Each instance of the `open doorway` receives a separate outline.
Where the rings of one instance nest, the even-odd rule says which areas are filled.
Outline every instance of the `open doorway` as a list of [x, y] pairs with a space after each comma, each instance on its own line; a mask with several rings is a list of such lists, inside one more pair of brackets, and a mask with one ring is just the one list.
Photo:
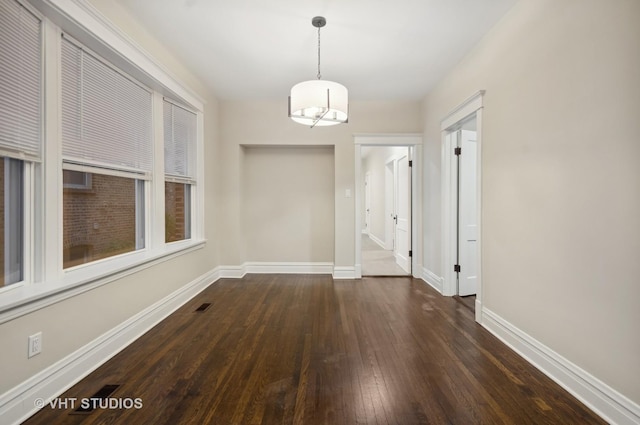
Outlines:
[[481, 151], [482, 99], [484, 92], [481, 90], [458, 107], [442, 121], [443, 151], [442, 162], [443, 183], [443, 294], [457, 297], [475, 311], [476, 321], [480, 321], [482, 316], [481, 305], [481, 185]]
[[361, 159], [363, 178], [364, 208], [361, 247], [363, 276], [406, 276], [411, 274], [411, 154], [409, 146], [364, 146], [361, 151]]
[[[355, 247], [354, 278], [363, 277], [363, 242], [375, 242], [374, 248], [393, 252], [394, 247], [406, 246], [405, 263], [406, 269], [402, 269], [402, 276], [422, 277], [422, 267], [419, 261], [422, 241], [421, 232], [421, 175], [422, 135], [413, 133], [397, 133], [393, 134], [363, 134], [354, 136], [355, 160]], [[398, 213], [397, 224], [395, 214], [391, 214], [392, 208], [389, 204], [391, 197], [385, 195], [386, 203], [379, 207], [379, 211], [384, 211], [381, 222], [376, 223], [374, 217], [369, 217], [370, 223], [368, 228], [364, 228], [367, 201], [365, 200], [367, 190], [364, 184], [366, 172], [364, 171], [366, 158], [363, 158], [363, 151], [366, 153], [369, 148], [401, 148], [400, 154], [382, 155], [382, 174], [379, 191], [390, 192], [389, 186], [394, 187], [390, 176], [406, 173], [409, 183], [405, 190], [400, 189], [401, 196], [405, 196], [409, 204], [403, 203], [406, 207]], [[404, 232], [406, 242], [399, 241], [398, 234]], [[372, 202], [377, 191], [370, 190], [370, 198]], [[393, 253], [395, 264], [402, 268], [397, 262], [397, 257]], [[371, 235], [378, 237], [379, 241], [373, 241]], [[390, 218], [393, 218], [393, 225], [389, 227]], [[407, 222], [402, 222], [405, 214]], [[405, 229], [398, 228], [406, 224]], [[387, 236], [394, 231], [395, 235]], [[390, 164], [395, 160], [397, 164]]]
[[456, 295], [463, 304], [474, 310], [478, 284], [478, 221], [477, 198], [477, 141], [476, 120], [475, 113], [449, 132], [450, 143], [454, 146], [454, 156], [452, 166], [456, 169], [455, 184], [456, 198], [454, 215], [456, 223], [455, 236], [456, 253], [454, 269], [456, 280]]

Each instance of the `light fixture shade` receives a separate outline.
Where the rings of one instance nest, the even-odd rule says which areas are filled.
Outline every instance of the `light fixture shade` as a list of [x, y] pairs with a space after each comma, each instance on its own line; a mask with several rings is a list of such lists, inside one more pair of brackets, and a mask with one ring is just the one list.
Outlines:
[[301, 82], [292, 87], [289, 99], [289, 116], [296, 122], [311, 126], [329, 126], [348, 122], [348, 91], [346, 87], [338, 83], [330, 81], [317, 79]]

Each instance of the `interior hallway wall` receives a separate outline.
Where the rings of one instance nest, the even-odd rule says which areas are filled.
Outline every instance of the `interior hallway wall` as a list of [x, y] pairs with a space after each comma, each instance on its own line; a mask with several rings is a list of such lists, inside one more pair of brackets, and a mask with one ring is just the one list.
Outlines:
[[633, 0], [524, 0], [518, 3], [424, 100], [425, 170], [424, 229], [425, 243], [424, 266], [442, 276], [440, 188], [441, 144], [440, 121], [465, 99], [485, 88], [482, 135], [482, 305], [633, 401], [640, 404], [640, 355], [639, 310], [640, 242], [640, 119], [640, 2]]
[[[420, 131], [422, 119], [420, 111], [420, 102], [362, 102], [351, 101], [349, 123], [331, 127], [310, 128], [296, 123], [287, 117], [286, 100], [287, 92], [283, 92], [282, 100], [222, 101], [220, 115], [221, 123], [221, 158], [217, 163], [224, 178], [222, 182], [222, 202], [224, 206], [220, 219], [226, 224], [221, 230], [220, 239], [226, 244], [221, 256], [221, 263], [227, 265], [239, 265], [252, 260], [250, 257], [268, 255], [254, 251], [254, 247], [247, 247], [246, 229], [243, 224], [243, 203], [248, 201], [242, 195], [243, 158], [242, 145], [257, 146], [334, 146], [334, 158], [334, 256], [332, 260], [336, 266], [354, 267], [355, 261], [355, 149], [353, 137], [354, 133], [411, 133]], [[281, 232], [283, 238], [294, 238], [299, 229], [292, 225]], [[249, 115], [260, 118], [246, 122]], [[289, 261], [283, 257], [278, 261]]]

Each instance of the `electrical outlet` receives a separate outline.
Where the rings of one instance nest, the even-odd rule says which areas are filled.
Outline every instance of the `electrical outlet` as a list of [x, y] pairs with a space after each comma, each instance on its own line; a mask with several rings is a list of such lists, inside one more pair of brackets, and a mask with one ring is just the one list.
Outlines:
[[28, 359], [42, 352], [42, 331], [35, 334], [28, 337]]

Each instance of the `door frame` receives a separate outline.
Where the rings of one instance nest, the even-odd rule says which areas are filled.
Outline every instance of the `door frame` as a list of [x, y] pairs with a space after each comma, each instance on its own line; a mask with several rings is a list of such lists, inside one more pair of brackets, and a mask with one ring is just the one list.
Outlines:
[[456, 262], [457, 238], [457, 163], [454, 152], [454, 140], [448, 135], [457, 129], [474, 114], [476, 116], [477, 150], [477, 160], [476, 179], [478, 236], [477, 262], [478, 272], [477, 291], [475, 305], [475, 320], [480, 324], [482, 317], [482, 221], [481, 219], [482, 201], [481, 161], [482, 153], [482, 118], [484, 90], [480, 90], [456, 107], [441, 121], [442, 161], [442, 256], [443, 283], [442, 292], [444, 296], [452, 296], [457, 294], [457, 278], [454, 266]]
[[409, 250], [412, 250], [412, 213], [411, 209], [412, 205], [411, 192], [412, 180], [410, 164], [412, 160], [411, 149], [407, 148], [405, 152], [393, 159], [394, 169], [394, 186], [393, 190], [394, 200], [393, 198], [395, 219], [394, 222], [394, 241], [393, 252], [396, 263], [404, 270], [409, 269], [407, 274], [412, 275], [412, 262], [408, 256], [407, 261], [407, 267], [400, 264], [399, 259], [402, 255], [398, 241], [399, 215], [398, 213], [403, 203], [400, 201], [402, 184], [403, 180], [400, 176], [400, 161], [406, 157], [408, 171], [407, 174], [407, 187], [409, 194], [407, 198], [407, 204], [408, 240]]
[[411, 241], [412, 247], [411, 268], [413, 277], [420, 278], [422, 274], [422, 165], [422, 153], [423, 135], [419, 133], [369, 134], [354, 134], [355, 164], [355, 251], [354, 255], [355, 261], [355, 278], [362, 278], [362, 244], [361, 240], [362, 218], [362, 207], [363, 193], [362, 156], [361, 147], [366, 146], [401, 146], [409, 148], [411, 160], [412, 160], [411, 175], [412, 182], [411, 187]]

